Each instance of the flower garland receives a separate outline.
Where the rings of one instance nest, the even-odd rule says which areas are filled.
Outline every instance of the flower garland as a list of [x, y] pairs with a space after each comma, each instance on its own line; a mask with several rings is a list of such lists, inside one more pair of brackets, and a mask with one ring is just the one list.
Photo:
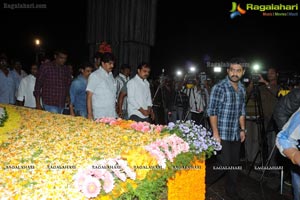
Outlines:
[[[56, 199], [82, 199], [86, 198], [109, 199], [159, 199], [161, 194], [167, 194], [167, 183], [170, 178], [175, 177], [178, 172], [187, 170], [180, 170], [175, 166], [190, 166], [195, 154], [194, 147], [181, 134], [177, 135], [176, 131], [183, 131], [174, 127], [172, 134], [166, 127], [152, 125], [148, 123], [139, 123], [117, 119], [109, 120], [104, 123], [98, 123], [69, 116], [53, 114], [42, 111], [7, 105], [7, 113], [9, 117], [1, 131], [10, 127], [6, 133], [11, 137], [1, 146], [0, 157], [2, 161], [1, 167], [23, 165], [34, 165], [34, 169], [10, 169], [0, 170], [0, 179], [4, 184], [0, 185], [0, 193], [9, 198], [41, 199], [45, 197]], [[58, 170], [46, 168], [50, 165], [58, 165], [70, 164], [81, 169]], [[92, 167], [97, 166], [120, 166], [116, 169]], [[180, 183], [176, 182], [176, 187], [180, 187]], [[205, 170], [199, 174], [205, 175]], [[205, 191], [198, 192], [205, 195]]]
[[[200, 194], [205, 194], [205, 167], [200, 166], [205, 164], [206, 163], [202, 161], [201, 165], [199, 163], [193, 162], [193, 167], [197, 167], [197, 171], [199, 171], [195, 177], [188, 176], [189, 180], [195, 182], [191, 185], [200, 184], [204, 185], [197, 188], [189, 187], [190, 185], [186, 179], [183, 186], [183, 182], [178, 182], [178, 178], [175, 176], [182, 171], [196, 171], [193, 169], [188, 170], [184, 169], [180, 169], [180, 166], [191, 166], [194, 156], [191, 152], [179, 154], [172, 162], [167, 161], [165, 169], [155, 169], [149, 170], [146, 176], [142, 181], [138, 181], [137, 187], [133, 188], [131, 185], [127, 185], [126, 192], [121, 195], [118, 199], [122, 200], [129, 199], [147, 199], [152, 200], [161, 199], [165, 199], [167, 198], [171, 200], [173, 199], [168, 197], [176, 196], [182, 190], [173, 190], [182, 187], [186, 187], [185, 191], [189, 191], [189, 193], [193, 193], [196, 188]], [[198, 197], [191, 200], [203, 200], [206, 198], [199, 198], [203, 195], [199, 195]], [[182, 176], [181, 179], [185, 179]], [[195, 193], [194, 196], [198, 196]], [[185, 199], [184, 197], [180, 199]]]
[[189, 145], [182, 139], [175, 135], [171, 135], [171, 136], [158, 140], [157, 140], [144, 148], [153, 156], [157, 159], [159, 165], [164, 169], [166, 168], [166, 162], [167, 160], [171, 162], [173, 162], [175, 157], [178, 155], [189, 151]]
[[178, 136], [188, 143], [190, 147], [190, 151], [197, 155], [201, 157], [204, 153], [208, 159], [209, 158], [213, 155], [216, 155], [217, 151], [220, 151], [222, 148], [221, 144], [215, 140], [216, 139], [212, 137], [211, 131], [210, 133], [206, 128], [201, 125], [197, 125], [194, 121], [181, 122], [179, 121], [175, 123], [171, 122], [170, 122], [166, 128], [162, 131], [164, 132], [176, 134]]
[[122, 153], [122, 157], [106, 159], [99, 160], [94, 164], [89, 166], [85, 169], [80, 169], [74, 177], [75, 186], [77, 190], [81, 192], [88, 198], [93, 198], [98, 196], [103, 188], [105, 194], [112, 192], [113, 188], [115, 187], [115, 183], [121, 181], [125, 182], [128, 177], [133, 180], [137, 179], [143, 181], [151, 170], [157, 168], [161, 170], [166, 168], [166, 162], [168, 161], [173, 162], [176, 156], [189, 150], [189, 145], [176, 135], [172, 135], [161, 139], [159, 139], [149, 145], [147, 145], [143, 148], [134, 149], [126, 153]]
[[110, 159], [104, 159], [100, 160], [89, 166], [85, 169], [80, 169], [74, 177], [75, 185], [78, 191], [82, 192], [87, 198], [92, 198], [97, 197], [100, 193], [102, 188], [106, 194], [111, 192], [115, 186], [116, 179], [125, 182], [127, 177], [135, 181], [136, 176], [135, 172], [128, 166], [127, 162], [119, 158], [112, 158]]
[[161, 125], [157, 125], [151, 124], [147, 122], [137, 122], [130, 120], [124, 120], [120, 118], [116, 119], [107, 117], [109, 118], [104, 118], [96, 119], [95, 122], [98, 123], [103, 123], [107, 124], [111, 126], [118, 126], [125, 129], [134, 130], [145, 133], [153, 133], [151, 132], [159, 133], [162, 131], [165, 126]]
[[205, 199], [205, 193], [206, 189], [205, 180], [205, 171], [206, 173], [205, 166], [205, 160], [203, 159], [198, 159], [196, 156], [191, 164], [194, 169], [187, 170], [185, 169], [176, 172], [175, 176], [174, 176], [169, 179], [168, 180], [167, 184], [168, 188], [168, 199], [171, 200], [180, 200], [184, 199], [195, 200]]
[[[120, 199], [141, 199], [145, 198], [152, 199], [157, 199], [160, 192], [168, 191], [167, 193], [168, 199], [182, 199], [187, 198], [193, 200], [205, 199], [205, 159], [215, 155], [217, 151], [221, 150], [222, 146], [214, 139], [209, 131], [204, 127], [200, 125], [197, 125], [192, 121], [185, 122], [169, 123], [167, 127], [163, 127], [162, 134], [168, 134], [173, 133], [173, 135], [160, 139], [159, 139], [143, 148], [145, 149], [133, 150], [122, 157], [128, 160], [129, 166], [134, 168], [138, 178], [141, 181], [135, 189], [127, 185], [127, 192], [124, 192], [120, 197]], [[111, 119], [102, 119], [101, 122], [112, 125], [120, 125], [122, 124], [121, 120]], [[137, 129], [137, 124], [131, 127], [138, 131], [143, 131], [143, 125], [149, 126], [149, 124], [140, 124], [141, 127]], [[148, 168], [140, 170], [136, 166], [149, 166]], [[154, 170], [156, 165], [160, 166], [162, 170]], [[148, 151], [148, 155], [144, 152], [144, 150]], [[151, 192], [152, 197], [148, 196]], [[156, 161], [152, 161], [154, 157]], [[166, 182], [168, 188], [166, 190]], [[195, 190], [198, 192], [190, 192]], [[152, 159], [148, 156], [151, 155]]]
[[[121, 154], [121, 158], [127, 161], [130, 168], [135, 169], [136, 177], [137, 180], [144, 180], [147, 174], [151, 169], [153, 167], [157, 166], [158, 164], [157, 159], [149, 154], [149, 153], [145, 148], [141, 147], [138, 147], [136, 148], [126, 152], [122, 152]], [[142, 168], [143, 166], [147, 166], [147, 168]]]
[[[65, 115], [59, 115], [39, 110], [30, 109], [23, 107], [9, 105], [5, 105], [9, 118], [4, 127], [0, 128], [0, 132], [4, 129], [9, 130], [6, 134], [10, 137], [0, 146], [0, 183], [0, 194], [10, 199], [41, 199], [45, 198], [60, 199], [85, 199], [86, 197], [74, 187], [74, 181], [73, 176], [77, 173], [79, 168], [84, 169], [99, 160], [113, 158], [115, 158], [123, 152], [128, 152], [134, 148], [147, 145], [156, 140], [159, 136], [156, 134], [146, 134], [137, 131], [124, 129], [117, 126], [108, 126], [102, 123], [96, 123], [92, 121]], [[125, 182], [121, 181], [115, 184], [114, 190], [106, 194], [103, 188], [104, 183], [103, 180], [99, 180], [101, 184], [101, 191], [97, 198], [106, 199], [115, 199], [126, 191], [127, 184], [130, 184], [132, 188], [136, 183], [132, 183], [132, 179], [128, 178]], [[69, 169], [55, 168], [56, 166], [64, 166], [66, 165], [72, 166]], [[11, 129], [5, 129], [9, 127], [14, 127]], [[24, 167], [24, 169], [19, 169], [19, 167]], [[54, 168], [48, 168], [52, 165]]]

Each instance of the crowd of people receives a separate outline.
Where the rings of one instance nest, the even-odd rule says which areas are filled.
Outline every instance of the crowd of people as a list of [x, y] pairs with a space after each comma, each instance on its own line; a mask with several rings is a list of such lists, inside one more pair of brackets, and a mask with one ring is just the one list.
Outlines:
[[[125, 119], [131, 119], [137, 121], [146, 121], [158, 124], [166, 124], [171, 121], [192, 119], [199, 123], [204, 119], [204, 113], [208, 104], [209, 99], [207, 82], [203, 83], [195, 76], [188, 80], [174, 80], [165, 77], [154, 80], [148, 80], [151, 70], [149, 63], [141, 62], [136, 68], [136, 76], [131, 76], [132, 66], [123, 63], [120, 67], [120, 71], [115, 77], [112, 72], [115, 66], [115, 59], [113, 54], [109, 52], [95, 54], [93, 63], [86, 62], [79, 65], [79, 76], [73, 77], [74, 71], [71, 65], [67, 65], [68, 54], [63, 50], [57, 50], [54, 54], [52, 59], [45, 59], [38, 63], [31, 64], [29, 75], [22, 68], [21, 62], [17, 61], [10, 64], [7, 56], [1, 56], [0, 71], [1, 90], [0, 97], [0, 103], [14, 104], [30, 108], [41, 109], [54, 113], [65, 114], [69, 114], [75, 116], [81, 116], [90, 119], [95, 119], [105, 117], [119, 117]], [[192, 80], [192, 84], [187, 82]]]
[[[140, 63], [136, 68], [136, 74], [132, 76], [132, 66], [125, 64], [120, 65], [120, 73], [114, 76], [112, 72], [115, 66], [115, 57], [111, 52], [97, 53], [94, 58], [94, 63], [87, 62], [80, 65], [79, 75], [74, 78], [71, 67], [66, 65], [68, 54], [62, 50], [57, 50], [54, 54], [54, 59], [45, 59], [40, 63], [31, 65], [29, 75], [24, 71], [20, 61], [14, 61], [10, 65], [6, 56], [0, 56], [0, 103], [7, 104], [14, 104], [35, 109], [42, 109], [53, 113], [64, 114], [68, 114], [94, 120], [100, 118], [107, 117], [128, 119], [140, 122], [147, 122], [159, 124], [166, 124], [170, 122], [193, 120], [198, 124], [202, 124], [211, 130], [214, 138], [222, 144], [222, 150], [217, 156], [219, 164], [225, 166], [235, 166], [239, 164], [241, 144], [245, 141], [245, 150], [249, 159], [254, 159], [255, 153], [260, 147], [256, 140], [263, 134], [266, 141], [268, 155], [272, 154], [272, 150], [277, 146], [277, 153], [272, 156], [271, 165], [279, 165], [276, 158], [281, 154], [291, 160], [291, 176], [295, 200], [300, 198], [300, 174], [299, 170], [300, 162], [299, 144], [300, 136], [299, 118], [300, 96], [300, 90], [295, 88], [288, 94], [279, 98], [280, 87], [278, 83], [278, 72], [276, 68], [269, 68], [266, 79], [260, 75], [257, 82], [252, 81], [247, 86], [241, 81], [246, 69], [245, 65], [246, 61], [240, 58], [233, 58], [227, 68], [227, 76], [222, 80], [214, 84], [209, 79], [203, 80], [196, 75], [179, 79], [162, 76], [155, 80], [148, 80], [151, 70], [149, 63]], [[230, 170], [227, 174], [225, 185], [226, 194], [232, 199], [239, 199], [237, 179], [238, 171]], [[263, 132], [259, 132], [257, 121], [253, 121], [251, 117], [257, 117], [257, 89], [259, 93], [259, 102], [264, 112], [259, 114], [262, 121]]]

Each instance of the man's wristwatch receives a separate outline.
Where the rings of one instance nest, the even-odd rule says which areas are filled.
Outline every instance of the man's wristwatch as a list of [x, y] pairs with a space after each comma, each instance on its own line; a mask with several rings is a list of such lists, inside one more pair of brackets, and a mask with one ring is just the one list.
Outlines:
[[244, 132], [247, 133], [247, 129], [240, 129], [240, 132]]

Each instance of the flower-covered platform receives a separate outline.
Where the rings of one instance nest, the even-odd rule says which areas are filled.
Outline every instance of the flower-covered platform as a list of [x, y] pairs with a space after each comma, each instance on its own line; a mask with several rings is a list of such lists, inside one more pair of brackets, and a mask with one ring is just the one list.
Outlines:
[[3, 122], [0, 128], [0, 195], [5, 199], [123, 199], [205, 199], [205, 162], [204, 153], [212, 153], [220, 149], [219, 145], [207, 135], [200, 131], [200, 127], [171, 124], [167, 127], [153, 125], [146, 123], [139, 123], [117, 119], [104, 119], [93, 121], [78, 117], [54, 114], [39, 110], [0, 104]]

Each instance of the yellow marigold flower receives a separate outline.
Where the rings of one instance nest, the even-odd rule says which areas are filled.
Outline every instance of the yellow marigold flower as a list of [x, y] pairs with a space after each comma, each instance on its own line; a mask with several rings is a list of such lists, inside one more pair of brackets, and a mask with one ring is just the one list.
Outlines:
[[206, 172], [205, 167], [205, 160], [202, 159], [200, 160], [195, 159], [191, 164], [191, 166], [187, 166], [185, 167], [190, 167], [190, 169], [185, 169], [177, 171], [174, 177], [169, 179], [167, 184], [168, 188], [168, 199], [173, 200], [180, 200], [184, 199], [195, 200], [204, 200], [205, 198], [205, 190], [206, 192], [205, 183], [205, 176]]

